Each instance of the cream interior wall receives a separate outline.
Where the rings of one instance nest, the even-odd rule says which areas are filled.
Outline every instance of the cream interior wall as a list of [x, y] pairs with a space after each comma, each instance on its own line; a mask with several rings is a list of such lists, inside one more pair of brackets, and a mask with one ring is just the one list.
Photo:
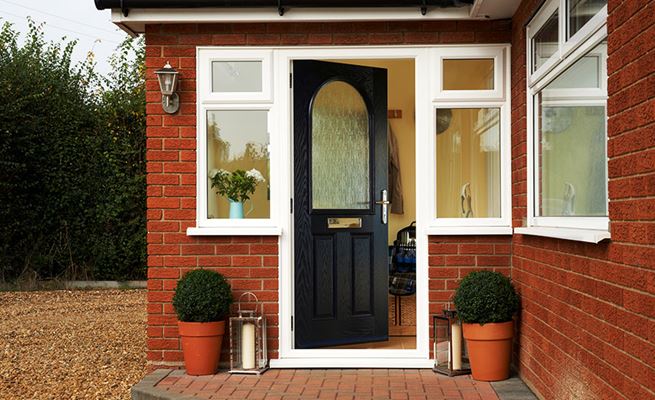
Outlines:
[[388, 109], [402, 110], [402, 118], [389, 119], [389, 123], [397, 139], [399, 151], [404, 200], [404, 214], [390, 214], [389, 221], [389, 244], [393, 244], [398, 231], [416, 220], [416, 191], [415, 178], [416, 174], [415, 157], [415, 81], [414, 60], [406, 60], [338, 60], [337, 62], [366, 66], [385, 68], [388, 72]]

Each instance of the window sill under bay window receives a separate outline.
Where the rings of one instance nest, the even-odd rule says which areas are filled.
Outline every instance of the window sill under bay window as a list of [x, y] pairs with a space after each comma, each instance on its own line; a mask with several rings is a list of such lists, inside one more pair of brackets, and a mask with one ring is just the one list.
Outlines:
[[256, 227], [250, 226], [245, 227], [243, 226], [239, 226], [235, 227], [189, 227], [186, 232], [187, 236], [280, 236], [282, 232], [281, 227], [269, 226]]
[[527, 235], [553, 238], [592, 243], [598, 243], [611, 237], [609, 230], [573, 228], [549, 227], [534, 227], [520, 227], [514, 228], [514, 233]]

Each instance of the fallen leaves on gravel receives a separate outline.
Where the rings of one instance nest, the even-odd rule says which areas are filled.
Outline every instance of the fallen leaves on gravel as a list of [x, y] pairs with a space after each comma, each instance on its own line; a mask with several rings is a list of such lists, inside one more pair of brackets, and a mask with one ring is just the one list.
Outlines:
[[5, 292], [0, 294], [0, 399], [130, 399], [129, 389], [145, 375], [146, 305], [146, 294], [144, 290], [94, 290], [87, 291]]

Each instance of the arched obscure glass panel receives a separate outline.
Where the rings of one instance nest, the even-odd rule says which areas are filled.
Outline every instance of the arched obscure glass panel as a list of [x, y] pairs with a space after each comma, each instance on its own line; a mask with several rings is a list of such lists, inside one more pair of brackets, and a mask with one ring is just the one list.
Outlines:
[[368, 110], [362, 97], [354, 87], [344, 81], [333, 81], [323, 86], [317, 93], [312, 104], [311, 116], [312, 120], [311, 132], [312, 156], [312, 199], [313, 209], [368, 209], [370, 202], [370, 184]]

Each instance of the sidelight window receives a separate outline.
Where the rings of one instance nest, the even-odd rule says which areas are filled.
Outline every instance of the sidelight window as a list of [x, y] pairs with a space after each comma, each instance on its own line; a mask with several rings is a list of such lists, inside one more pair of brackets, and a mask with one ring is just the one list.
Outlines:
[[197, 163], [196, 177], [197, 205], [196, 227], [189, 229], [188, 233], [194, 235], [223, 235], [278, 234], [280, 230], [274, 218], [279, 188], [275, 149], [277, 145], [273, 132], [275, 128], [275, 110], [273, 102], [271, 79], [272, 75], [272, 52], [268, 50], [217, 50], [205, 48], [198, 50], [197, 116], [198, 120]]
[[433, 142], [433, 204], [430, 234], [511, 234], [510, 208], [511, 200], [509, 145], [510, 141], [508, 72], [505, 67], [507, 63], [508, 49], [504, 47], [487, 46], [477, 48], [455, 49], [439, 49], [434, 51], [432, 67], [438, 77], [432, 91], [433, 119], [431, 134]]

